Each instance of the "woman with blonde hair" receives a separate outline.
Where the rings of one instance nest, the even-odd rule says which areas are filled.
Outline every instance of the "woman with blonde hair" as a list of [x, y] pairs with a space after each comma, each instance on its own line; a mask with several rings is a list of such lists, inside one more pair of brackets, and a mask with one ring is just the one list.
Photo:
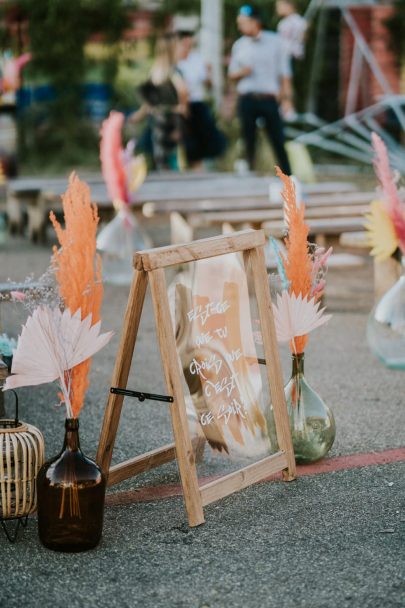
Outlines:
[[140, 86], [138, 90], [143, 103], [140, 109], [129, 118], [129, 122], [137, 122], [143, 119], [147, 114], [150, 118], [150, 123], [152, 138], [152, 145], [154, 161], [157, 169], [178, 169], [177, 150], [182, 138], [182, 122], [187, 112], [188, 96], [187, 89], [181, 76], [176, 70], [176, 37], [171, 34], [166, 34], [157, 40], [155, 48], [155, 55], [148, 80]]

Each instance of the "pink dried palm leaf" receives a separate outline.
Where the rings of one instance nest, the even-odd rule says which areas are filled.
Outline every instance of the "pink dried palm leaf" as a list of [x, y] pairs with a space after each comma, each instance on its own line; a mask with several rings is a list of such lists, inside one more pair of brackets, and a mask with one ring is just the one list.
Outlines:
[[129, 204], [129, 194], [127, 186], [127, 173], [125, 163], [125, 153], [122, 146], [121, 134], [124, 121], [124, 113], [112, 111], [106, 120], [103, 122], [101, 130], [100, 153], [101, 167], [104, 180], [106, 184], [109, 195], [114, 202], [119, 202]]
[[322, 296], [326, 283], [325, 278], [327, 271], [327, 267], [330, 255], [332, 254], [333, 248], [331, 247], [325, 252], [325, 248], [315, 245], [312, 257], [313, 256], [311, 277], [312, 283], [311, 285], [310, 296], [315, 298], [317, 300]]
[[399, 246], [403, 254], [405, 254], [405, 205], [400, 196], [389, 161], [387, 149], [384, 142], [374, 131], [372, 134], [372, 143], [375, 154], [374, 161], [373, 161], [375, 172], [380, 184], [384, 199], [384, 205], [391, 218], [399, 242]]

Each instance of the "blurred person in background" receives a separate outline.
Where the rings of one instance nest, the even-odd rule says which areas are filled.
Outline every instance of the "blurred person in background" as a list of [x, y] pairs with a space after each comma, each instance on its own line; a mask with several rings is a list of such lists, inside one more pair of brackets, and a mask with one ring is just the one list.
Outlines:
[[282, 38], [287, 51], [291, 58], [301, 60], [304, 56], [304, 44], [305, 36], [308, 24], [305, 18], [298, 14], [294, 0], [277, 0], [276, 5], [276, 9], [277, 15], [281, 18], [277, 26], [277, 31]]
[[[277, 0], [276, 5], [276, 13], [281, 18], [277, 27], [277, 31], [280, 35], [283, 41], [284, 47], [290, 58], [291, 64], [295, 102], [297, 102], [297, 95], [299, 75], [305, 52], [305, 37], [309, 23], [297, 12], [295, 0]], [[294, 103], [284, 117], [287, 119], [293, 120], [296, 115]]]
[[206, 64], [201, 54], [194, 46], [194, 33], [190, 31], [178, 31], [177, 54], [177, 69], [183, 78], [188, 91], [188, 113], [185, 121], [184, 144], [188, 164], [195, 169], [203, 169], [203, 159], [211, 159], [217, 157], [225, 150], [226, 144], [225, 135], [217, 128], [214, 117], [209, 106], [205, 100], [207, 89], [211, 88], [211, 66]]
[[10, 50], [0, 53], [0, 163], [1, 167], [0, 174], [0, 182], [4, 173], [5, 177], [17, 177], [17, 145], [18, 133], [16, 115], [16, 97], [18, 90], [21, 86], [21, 77], [23, 68], [28, 64], [32, 57], [30, 53], [24, 53], [16, 58]]
[[128, 118], [129, 122], [136, 123], [148, 116], [152, 143], [153, 160], [157, 170], [178, 170], [178, 147], [182, 143], [183, 123], [188, 110], [188, 95], [187, 88], [183, 79], [176, 68], [176, 37], [172, 34], [166, 34], [157, 40], [155, 48], [155, 55], [148, 80], [139, 86], [138, 90], [142, 103], [141, 107]]
[[229, 79], [236, 83], [238, 95], [238, 111], [246, 153], [246, 158], [250, 169], [254, 171], [257, 123], [259, 119], [263, 120], [267, 136], [273, 146], [279, 166], [285, 174], [290, 175], [291, 169], [285, 147], [284, 129], [279, 104], [286, 112], [292, 103], [291, 70], [289, 57], [278, 34], [264, 30], [261, 15], [253, 5], [245, 5], [240, 8], [237, 19], [237, 26], [242, 35], [233, 45], [228, 72]]

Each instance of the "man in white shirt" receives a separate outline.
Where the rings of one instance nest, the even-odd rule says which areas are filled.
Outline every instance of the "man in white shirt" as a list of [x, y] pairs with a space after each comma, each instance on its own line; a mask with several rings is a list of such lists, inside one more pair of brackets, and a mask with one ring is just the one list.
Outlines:
[[256, 123], [259, 118], [263, 119], [267, 135], [273, 146], [280, 167], [284, 173], [291, 175], [291, 170], [284, 144], [285, 140], [282, 120], [279, 111], [279, 102], [287, 104], [291, 103], [291, 71], [289, 57], [278, 34], [264, 30], [261, 17], [257, 10], [251, 5], [245, 5], [240, 8], [237, 20], [237, 24], [242, 37], [235, 42], [232, 48], [231, 58], [228, 71], [229, 78], [236, 83], [239, 96], [238, 109], [246, 152], [247, 159], [250, 169], [254, 169], [256, 134]]

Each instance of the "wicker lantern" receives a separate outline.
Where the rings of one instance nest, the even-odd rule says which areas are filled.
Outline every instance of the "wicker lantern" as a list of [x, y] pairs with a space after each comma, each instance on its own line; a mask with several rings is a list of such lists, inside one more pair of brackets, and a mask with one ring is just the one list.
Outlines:
[[[44, 461], [44, 441], [41, 432], [35, 427], [18, 420], [18, 402], [16, 394], [16, 419], [0, 419], [0, 522], [8, 538], [13, 543], [16, 539], [19, 527], [26, 525], [28, 515], [36, 509], [37, 498], [36, 491], [36, 476]], [[16, 524], [13, 534], [10, 534], [6, 524], [6, 520], [14, 520]]]

